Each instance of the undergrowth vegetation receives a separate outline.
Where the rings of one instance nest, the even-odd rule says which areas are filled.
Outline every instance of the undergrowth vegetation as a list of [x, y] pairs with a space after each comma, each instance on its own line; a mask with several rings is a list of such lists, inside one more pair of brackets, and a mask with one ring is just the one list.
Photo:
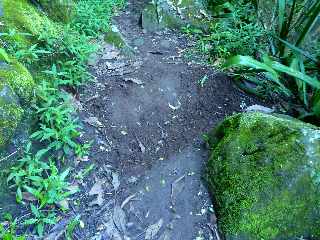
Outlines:
[[302, 119], [313, 122], [320, 117], [320, 84], [319, 80], [320, 74], [319, 35], [319, 24], [320, 2], [316, 0], [270, 0], [266, 1], [252, 0], [235, 1], [231, 0], [208, 0], [208, 7], [212, 14], [211, 26], [207, 32], [193, 29], [185, 28], [185, 32], [194, 34], [198, 40], [197, 49], [208, 56], [209, 61], [225, 69], [230, 69], [237, 85], [243, 89], [258, 96], [275, 100], [282, 103], [282, 107], [293, 115]]
[[[23, 230], [30, 229], [39, 236], [43, 236], [48, 226], [56, 223], [58, 218], [59, 210], [66, 210], [60, 203], [68, 197], [78, 191], [68, 183], [73, 171], [66, 166], [66, 156], [71, 156], [83, 157], [87, 155], [91, 143], [81, 143], [79, 139], [81, 132], [81, 127], [76, 116], [76, 111], [72, 104], [72, 92], [76, 91], [77, 87], [87, 82], [91, 77], [87, 69], [86, 64], [90, 54], [98, 49], [95, 39], [109, 29], [110, 19], [115, 9], [123, 6], [124, 0], [78, 0], [76, 4], [76, 13], [71, 22], [63, 26], [62, 32], [56, 34], [54, 29], [46, 29], [38, 36], [37, 43], [27, 48], [18, 44], [7, 44], [1, 41], [3, 47], [1, 52], [5, 55], [5, 51], [27, 66], [38, 82], [32, 105], [34, 112], [35, 123], [34, 130], [19, 159], [17, 159], [17, 164], [11, 168], [7, 178], [9, 186], [16, 191], [16, 199], [18, 203], [29, 206], [31, 214], [18, 223], [11, 216], [6, 218], [7, 222], [6, 226], [0, 226], [0, 239], [25, 239], [24, 236], [16, 236], [16, 229]], [[29, 33], [22, 32], [17, 29], [10, 29], [0, 35], [12, 37], [19, 36], [30, 37]], [[68, 232], [68, 239], [72, 239], [70, 230], [75, 228], [74, 221]]]

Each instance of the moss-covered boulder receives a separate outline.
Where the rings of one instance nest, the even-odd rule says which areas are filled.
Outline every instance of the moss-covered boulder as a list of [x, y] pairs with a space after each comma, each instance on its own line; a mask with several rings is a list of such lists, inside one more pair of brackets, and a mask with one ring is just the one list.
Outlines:
[[13, 135], [19, 124], [21, 120], [23, 114], [23, 110], [20, 105], [18, 97], [11, 88], [10, 86], [0, 81], [0, 149], [1, 149], [6, 145]]
[[35, 85], [33, 78], [27, 69], [21, 64], [17, 61], [11, 57], [7, 55], [4, 49], [0, 49], [0, 117], [0, 150], [10, 141], [18, 126], [21, 120], [24, 111], [20, 105], [30, 102], [32, 98]]
[[206, 174], [206, 178], [213, 197], [218, 219], [219, 228], [227, 239], [259, 240], [286, 239], [320, 239], [320, 129], [312, 125], [306, 124], [297, 120], [278, 115], [270, 115], [256, 112], [237, 114], [226, 119], [210, 133], [209, 141], [212, 151]]
[[202, 28], [206, 28], [208, 15], [207, 15], [205, 3], [201, 0], [154, 0], [146, 6], [142, 13], [142, 27], [149, 31], [156, 31], [163, 28], [180, 28], [185, 26], [189, 24], [195, 27]]
[[10, 59], [10, 63], [4, 61], [0, 62], [0, 81], [5, 83], [12, 88], [16, 95], [20, 98], [20, 102], [23, 103], [29, 102], [31, 99], [35, 85], [35, 83], [32, 76], [28, 70], [20, 63], [14, 59]]
[[3, 25], [0, 25], [0, 30], [3, 32], [8, 32], [15, 29], [16, 34], [8, 36], [4, 36], [3, 38], [7, 43], [9, 45], [13, 46], [18, 45], [22, 48], [27, 48], [33, 44], [38, 39], [39, 35], [45, 32], [51, 32], [51, 36], [57, 35], [58, 36], [61, 32], [62, 26], [52, 21], [43, 13], [27, 0], [1, 0], [2, 13], [0, 16], [0, 21]]
[[46, 10], [50, 17], [56, 20], [64, 22], [68, 22], [72, 19], [75, 14], [75, 4], [73, 0], [38, 0], [42, 7]]

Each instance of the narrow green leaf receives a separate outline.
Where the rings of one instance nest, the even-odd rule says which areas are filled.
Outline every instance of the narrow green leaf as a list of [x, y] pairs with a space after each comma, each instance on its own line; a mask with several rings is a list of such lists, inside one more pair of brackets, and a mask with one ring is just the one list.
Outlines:
[[320, 1], [316, 1], [314, 5], [310, 7], [310, 11], [307, 13], [305, 14], [310, 17], [309, 18], [305, 26], [301, 32], [299, 37], [296, 43], [296, 46], [298, 46], [302, 43], [316, 21], [318, 17], [320, 14]]
[[244, 56], [238, 55], [228, 59], [224, 65], [224, 68], [229, 68], [237, 65], [244, 66], [256, 69], [263, 70], [269, 72], [272, 76], [274, 80], [278, 80], [279, 78], [279, 76], [277, 72], [273, 69], [267, 65], [256, 60], [249, 56]]
[[22, 199], [23, 199], [22, 192], [20, 187], [17, 188], [16, 197], [16, 201], [19, 203], [21, 203]]
[[278, 0], [278, 12], [279, 24], [278, 22], [279, 26], [279, 33], [282, 33], [284, 30], [283, 29], [285, 25], [285, 21], [286, 5], [286, 0]]
[[12, 62], [11, 61], [8, 55], [4, 49], [2, 48], [0, 48], [0, 60], [4, 60], [8, 63]]
[[44, 223], [38, 223], [37, 226], [37, 232], [40, 237], [42, 237], [44, 232]]
[[70, 170], [70, 168], [66, 169], [60, 176], [61, 180], [63, 180], [64, 181], [69, 174]]
[[43, 221], [47, 224], [53, 225], [57, 223], [56, 222], [55, 219], [49, 218], [45, 218]]
[[32, 219], [28, 219], [24, 221], [24, 224], [27, 225], [32, 225], [36, 223], [37, 223], [37, 219], [31, 218]]
[[305, 51], [298, 47], [292, 44], [287, 41], [283, 40], [284, 39], [279, 38], [279, 42], [280, 41], [283, 43], [294, 52], [294, 53], [299, 54], [307, 58], [316, 63], [318, 62], [318, 60], [306, 51]]
[[314, 95], [312, 99], [312, 110], [315, 115], [319, 117], [320, 115], [320, 91], [316, 91], [314, 94]]
[[274, 61], [273, 60], [271, 67], [277, 71], [287, 74], [291, 76], [299, 79], [307, 83], [311, 86], [317, 89], [320, 89], [320, 82], [315, 78], [313, 78], [294, 69], [286, 66], [278, 62]]

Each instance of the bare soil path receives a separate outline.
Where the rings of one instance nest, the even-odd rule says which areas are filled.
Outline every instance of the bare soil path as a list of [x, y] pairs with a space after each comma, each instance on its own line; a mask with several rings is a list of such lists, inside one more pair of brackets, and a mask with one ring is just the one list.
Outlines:
[[[225, 75], [216, 72], [211, 68], [191, 63], [183, 58], [184, 51], [189, 47], [190, 43], [182, 34], [170, 30], [154, 33], [146, 33], [139, 25], [140, 14], [144, 5], [143, 1], [129, 0], [129, 4], [123, 12], [115, 19], [115, 23], [130, 45], [136, 49], [133, 57], [127, 57], [111, 46], [106, 44], [99, 54], [99, 59], [92, 68], [92, 74], [96, 77], [96, 81], [81, 89], [80, 100], [82, 106], [81, 117], [85, 132], [82, 138], [95, 141], [89, 159], [81, 159], [79, 167], [95, 164], [94, 170], [85, 180], [78, 180], [83, 192], [72, 207], [74, 214], [80, 213], [84, 228], [75, 232], [77, 239], [155, 239], [170, 240], [216, 239], [215, 226], [215, 219], [209, 195], [200, 177], [209, 154], [202, 141], [202, 134], [208, 131], [227, 115], [241, 111], [241, 106], [254, 104], [255, 100], [240, 92]], [[202, 88], [197, 82], [205, 76], [209, 79]]]

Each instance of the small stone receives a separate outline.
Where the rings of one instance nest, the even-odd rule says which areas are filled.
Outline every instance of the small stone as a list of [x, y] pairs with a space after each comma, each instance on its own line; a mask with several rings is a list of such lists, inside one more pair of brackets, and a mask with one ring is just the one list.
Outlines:
[[159, 44], [160, 46], [166, 49], [170, 49], [170, 48], [172, 44], [170, 40], [161, 40]]
[[142, 38], [137, 38], [133, 40], [133, 45], [139, 47], [143, 45], [144, 43], [144, 39]]
[[138, 178], [134, 176], [132, 176], [128, 179], [128, 183], [132, 183], [130, 184], [135, 183], [138, 181]]

